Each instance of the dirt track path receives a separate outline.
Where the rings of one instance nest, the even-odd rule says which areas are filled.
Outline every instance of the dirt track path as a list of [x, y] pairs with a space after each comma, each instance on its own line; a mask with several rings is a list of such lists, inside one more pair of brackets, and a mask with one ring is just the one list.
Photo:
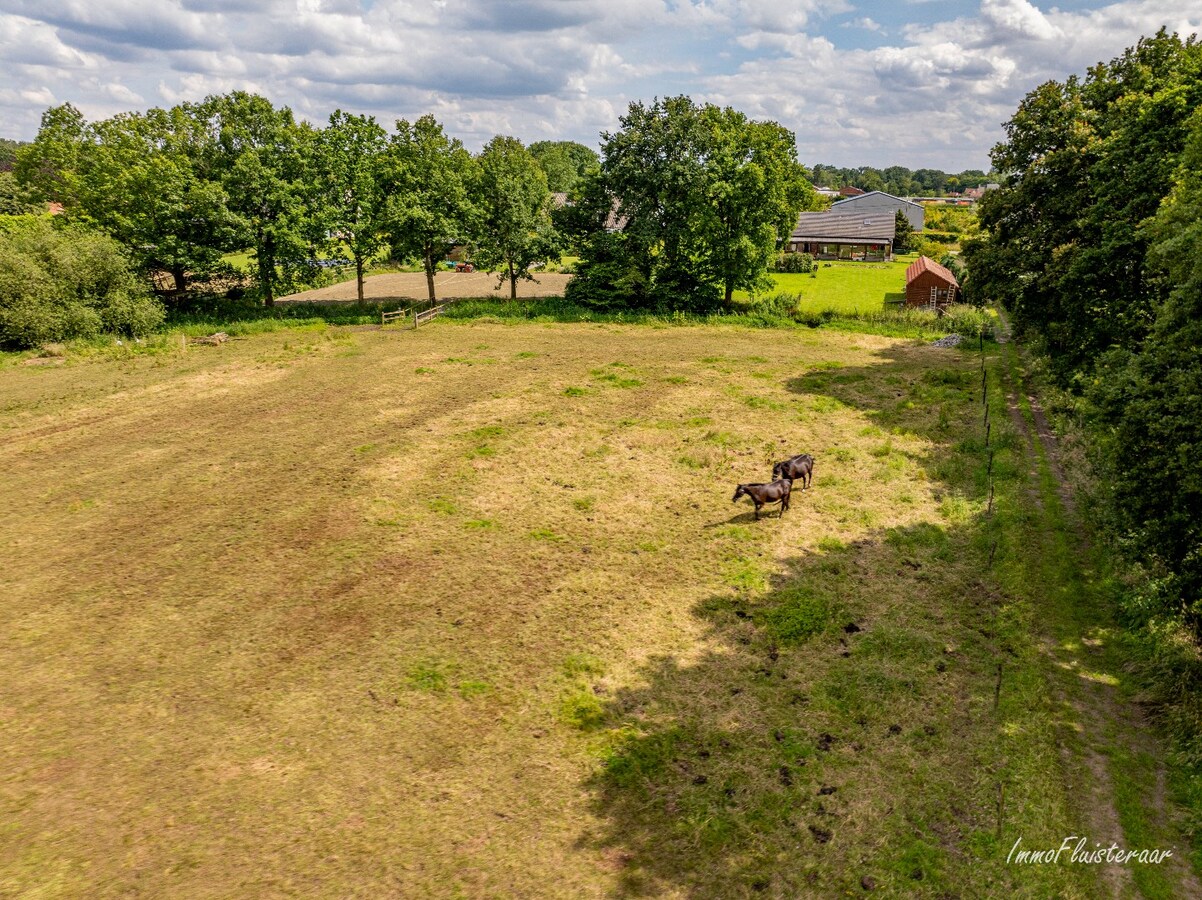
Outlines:
[[[1151, 832], [1167, 846], [1178, 848], [1161, 872], [1174, 897], [1202, 897], [1202, 884], [1189, 864], [1186, 845], [1172, 825], [1173, 812], [1167, 801], [1165, 751], [1138, 705], [1119, 689], [1124, 666], [1111, 641], [1110, 611], [1096, 602], [1097, 598], [1084, 592], [1073, 599], [1077, 620], [1047, 626], [1042, 645], [1056, 675], [1048, 681], [1058, 705], [1066, 711], [1060, 723], [1060, 754], [1090, 842], [1139, 850]], [[1002, 313], [1002, 355], [1000, 369], [1010, 422], [1022, 437], [1034, 484], [1032, 499], [1051, 542], [1064, 542], [1079, 580], [1086, 583], [1091, 575], [1091, 543], [1066, 476], [1057, 439], [1036, 394], [1023, 380], [1021, 350], [1011, 339], [1009, 323]], [[1107, 865], [1102, 874], [1108, 896], [1116, 898], [1161, 896], [1161, 890], [1142, 890], [1128, 865]], [[1151, 791], [1141, 791], [1127, 765], [1138, 761], [1152, 770]], [[1151, 820], [1152, 830], [1131, 828], [1132, 805], [1139, 807], [1136, 818]]]

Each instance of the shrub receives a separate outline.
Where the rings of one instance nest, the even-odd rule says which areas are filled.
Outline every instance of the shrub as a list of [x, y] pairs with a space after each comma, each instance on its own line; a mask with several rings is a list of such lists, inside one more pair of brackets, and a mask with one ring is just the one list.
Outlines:
[[946, 252], [944, 246], [921, 235], [914, 234], [910, 236], [909, 243], [910, 251], [914, 252], [921, 256], [926, 256], [933, 259], [938, 259]]
[[966, 304], [955, 304], [950, 306], [944, 311], [943, 324], [949, 331], [968, 336], [984, 335], [986, 337], [993, 337], [993, 319], [985, 310]]
[[810, 273], [814, 267], [814, 257], [807, 253], [785, 253], [780, 256], [776, 263], [775, 270], [779, 273]]
[[40, 219], [0, 233], [0, 345], [18, 349], [71, 339], [96, 337], [106, 330], [127, 335], [143, 334], [155, 328], [164, 320], [164, 309], [151, 295], [131, 267], [119, 244], [108, 237], [78, 229], [58, 230], [48, 220]]

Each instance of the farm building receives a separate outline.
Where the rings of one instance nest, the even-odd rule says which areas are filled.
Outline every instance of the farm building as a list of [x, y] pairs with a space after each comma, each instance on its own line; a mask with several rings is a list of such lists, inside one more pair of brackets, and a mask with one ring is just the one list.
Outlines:
[[941, 307], [957, 302], [960, 292], [958, 281], [950, 270], [924, 255], [910, 265], [906, 272], [906, 306]]
[[887, 211], [893, 215], [899, 210], [905, 214], [914, 231], [923, 231], [925, 210], [920, 204], [879, 191], [874, 191], [836, 201], [831, 207], [832, 212], [858, 215], [879, 214]]
[[804, 212], [800, 214], [798, 223], [788, 241], [787, 248], [790, 252], [808, 253], [819, 259], [880, 260], [891, 259], [896, 226], [895, 213], [889, 212], [867, 215], [855, 215], [841, 214], [832, 210], [824, 212]]

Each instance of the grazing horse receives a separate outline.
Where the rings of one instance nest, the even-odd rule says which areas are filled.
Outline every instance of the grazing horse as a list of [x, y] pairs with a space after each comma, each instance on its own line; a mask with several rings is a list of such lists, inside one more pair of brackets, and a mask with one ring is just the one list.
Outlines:
[[749, 496], [755, 504], [755, 518], [758, 522], [760, 510], [766, 503], [781, 502], [781, 516], [788, 509], [791, 492], [792, 480], [787, 478], [772, 481], [770, 484], [758, 483], [739, 484], [731, 502], [736, 502], [744, 495]]
[[800, 454], [778, 463], [773, 466], [773, 478], [787, 478], [795, 480], [801, 480], [803, 484], [803, 490], [808, 490], [812, 480], [812, 472], [814, 464], [814, 458], [809, 454]]

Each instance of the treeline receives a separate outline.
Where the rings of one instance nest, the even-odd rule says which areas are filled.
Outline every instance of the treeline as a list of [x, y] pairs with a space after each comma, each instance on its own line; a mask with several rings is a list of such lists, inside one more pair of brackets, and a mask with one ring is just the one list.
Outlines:
[[[979, 208], [984, 237], [966, 245], [973, 292], [1009, 308], [1017, 325], [1038, 339], [1055, 380], [1077, 398], [1089, 429], [1112, 534], [1126, 557], [1143, 565], [1149, 577], [1127, 597], [1126, 610], [1151, 635], [1184, 626], [1196, 641], [1202, 632], [1202, 349], [1202, 45], [1162, 31], [1084, 76], [1045, 84], [1028, 94], [1006, 126], [1006, 138], [992, 153], [994, 167], [1005, 174], [1001, 189], [987, 193]], [[1194, 665], [1188, 678], [1176, 678], [1180, 699], [1194, 695], [1202, 675]], [[1202, 709], [1198, 709], [1192, 733], [1202, 735]]]
[[892, 166], [882, 169], [870, 167], [845, 168], [823, 164], [813, 166], [813, 181], [815, 185], [832, 188], [855, 187], [865, 191], [881, 191], [898, 196], [940, 196], [997, 181], [997, 177], [979, 170], [968, 170], [955, 174], [949, 174], [940, 170], [926, 168], [914, 170], [899, 166]]
[[461, 246], [480, 268], [500, 273], [515, 298], [517, 284], [570, 248], [582, 258], [571, 288], [574, 302], [609, 308], [708, 310], [740, 290], [766, 287], [769, 264], [802, 209], [816, 205], [806, 172], [796, 159], [794, 135], [776, 123], [752, 121], [734, 109], [694, 104], [687, 96], [631, 106], [618, 131], [604, 135], [602, 156], [574, 142], [538, 142], [527, 149], [516, 138], [497, 136], [473, 156], [431, 116], [399, 121], [390, 133], [370, 117], [336, 111], [324, 127], [314, 127], [260, 96], [237, 92], [90, 123], [70, 104], [46, 110], [36, 140], [16, 150], [13, 175], [22, 198], [63, 204], [56, 224], [98, 231], [123, 245], [138, 271], [170, 273], [177, 296], [230, 277], [229, 254], [250, 251], [258, 294], [268, 306], [280, 292], [305, 285], [321, 267], [344, 258], [355, 270], [361, 300], [366, 266], [382, 254], [423, 265], [431, 300], [435, 299], [434, 274], [452, 247]]
[[479, 155], [472, 155], [431, 116], [400, 122], [389, 133], [371, 117], [336, 111], [321, 129], [295, 119], [290, 109], [241, 91], [194, 102], [89, 123], [70, 104], [47, 110], [35, 141], [17, 150], [14, 171], [17, 183], [36, 198], [63, 204], [63, 222], [95, 228], [122, 243], [142, 271], [171, 273], [177, 292], [230, 273], [225, 255], [249, 250], [255, 265], [257, 290], [268, 305], [283, 290], [305, 284], [317, 268], [345, 257], [355, 268], [362, 297], [362, 276], [369, 260], [387, 250], [424, 264], [433, 298], [433, 274], [451, 244], [470, 245], [481, 261], [505, 271], [513, 291], [535, 262], [559, 258], [550, 219], [550, 194], [545, 173], [533, 155], [515, 139], [497, 135]]

